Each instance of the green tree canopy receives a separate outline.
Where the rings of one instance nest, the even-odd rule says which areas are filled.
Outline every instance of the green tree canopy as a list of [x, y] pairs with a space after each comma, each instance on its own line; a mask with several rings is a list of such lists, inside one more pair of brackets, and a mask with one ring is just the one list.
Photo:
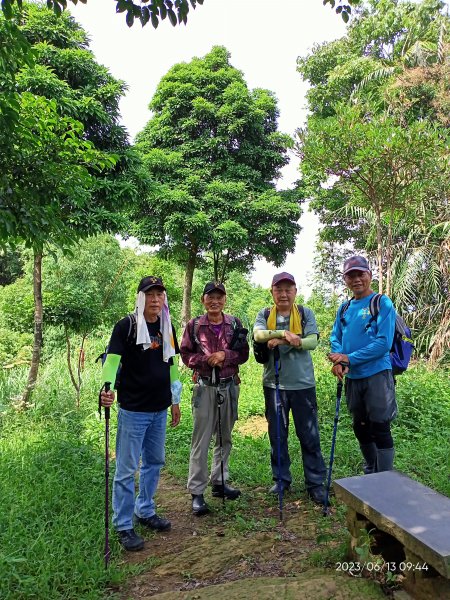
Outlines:
[[332, 244], [352, 245], [353, 250], [367, 252], [376, 259], [380, 290], [391, 293], [398, 308], [411, 316], [418, 332], [418, 346], [435, 358], [446, 352], [443, 331], [448, 329], [450, 311], [448, 289], [449, 235], [448, 186], [449, 165], [448, 144], [448, 109], [449, 105], [448, 36], [450, 21], [443, 11], [443, 3], [436, 0], [425, 0], [420, 3], [391, 0], [369, 0], [351, 23], [347, 35], [340, 40], [314, 48], [312, 54], [298, 60], [299, 71], [311, 85], [308, 95], [310, 114], [305, 128], [298, 132], [298, 150], [303, 159], [302, 166], [303, 182], [322, 221], [320, 236], [325, 250]]
[[257, 257], [265, 257], [277, 264], [282, 263], [288, 251], [293, 251], [300, 213], [299, 200], [295, 195], [277, 192], [273, 183], [279, 176], [281, 168], [288, 162], [287, 149], [291, 144], [291, 138], [277, 131], [278, 108], [273, 94], [263, 89], [249, 90], [240, 71], [230, 65], [227, 49], [215, 46], [205, 57], [175, 65], [162, 79], [150, 104], [154, 115], [137, 138], [137, 148], [155, 184], [150, 192], [137, 206], [132, 218], [136, 223], [136, 235], [143, 242], [159, 245], [163, 253], [168, 252], [186, 266], [186, 275], [183, 318], [188, 319], [193, 270], [210, 256], [213, 261], [213, 271], [216, 279], [224, 279], [228, 270], [235, 268], [248, 269]]
[[104, 67], [98, 65], [87, 47], [87, 35], [68, 13], [58, 16], [38, 3], [23, 6], [20, 23], [21, 36], [32, 46], [34, 61], [20, 70], [20, 62], [16, 60], [17, 70], [14, 74], [19, 118], [10, 131], [10, 151], [2, 176], [0, 192], [0, 241], [10, 243], [22, 240], [33, 249], [35, 257], [35, 341], [28, 390], [32, 390], [37, 372], [42, 342], [42, 315], [41, 264], [44, 251], [53, 248], [67, 248], [81, 237], [118, 228], [123, 222], [120, 213], [121, 206], [138, 192], [140, 181], [138, 176], [139, 162], [135, 154], [130, 150], [126, 131], [119, 123], [119, 100], [125, 89], [123, 82], [115, 80]]

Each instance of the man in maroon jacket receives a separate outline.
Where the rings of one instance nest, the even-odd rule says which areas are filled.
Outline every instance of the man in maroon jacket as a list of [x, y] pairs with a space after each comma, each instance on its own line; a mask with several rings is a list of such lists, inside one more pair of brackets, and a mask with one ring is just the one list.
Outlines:
[[[189, 321], [183, 335], [180, 351], [183, 362], [194, 371], [194, 385], [192, 401], [193, 419], [193, 428], [188, 481], [187, 487], [192, 496], [192, 510], [195, 515], [202, 515], [210, 511], [204, 499], [204, 492], [208, 483], [208, 452], [211, 439], [215, 435], [215, 443], [210, 478], [213, 496], [235, 500], [240, 494], [240, 490], [233, 488], [226, 483], [229, 477], [228, 464], [232, 446], [231, 433], [236, 420], [240, 380], [238, 375], [239, 365], [248, 361], [249, 349], [246, 338], [238, 335], [242, 327], [239, 319], [223, 312], [226, 300], [226, 290], [222, 283], [208, 282], [205, 286], [201, 300], [206, 310], [205, 314]], [[219, 438], [219, 410], [222, 447]], [[224, 486], [222, 486], [222, 460]], [[218, 399], [223, 402], [218, 406]]]

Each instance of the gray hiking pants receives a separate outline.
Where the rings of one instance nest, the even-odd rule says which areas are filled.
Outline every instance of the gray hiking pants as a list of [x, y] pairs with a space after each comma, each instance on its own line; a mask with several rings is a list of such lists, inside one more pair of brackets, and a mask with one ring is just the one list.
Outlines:
[[[218, 422], [219, 410], [217, 400], [217, 387], [198, 383], [194, 386], [192, 399], [193, 427], [187, 488], [191, 494], [203, 494], [208, 482], [208, 452], [211, 440], [214, 435], [214, 447], [210, 478], [212, 484], [221, 484], [221, 454]], [[220, 406], [220, 415], [223, 453], [224, 481], [228, 481], [228, 463], [232, 446], [231, 433], [238, 416], [238, 409], [239, 385], [231, 382], [223, 386], [219, 386], [219, 390], [223, 398], [223, 402]]]

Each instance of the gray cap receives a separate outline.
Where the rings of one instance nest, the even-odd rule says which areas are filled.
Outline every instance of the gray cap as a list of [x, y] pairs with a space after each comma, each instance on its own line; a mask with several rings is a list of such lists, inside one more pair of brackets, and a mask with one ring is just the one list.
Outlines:
[[344, 263], [343, 274], [344, 276], [348, 273], [354, 270], [364, 271], [367, 272], [372, 272], [367, 261], [363, 256], [355, 255], [348, 258]]

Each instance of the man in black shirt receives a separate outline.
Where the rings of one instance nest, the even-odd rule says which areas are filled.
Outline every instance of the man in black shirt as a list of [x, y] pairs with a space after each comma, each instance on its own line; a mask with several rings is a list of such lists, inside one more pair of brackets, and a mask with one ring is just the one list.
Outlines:
[[[142, 550], [145, 540], [134, 531], [132, 519], [151, 529], [161, 531], [170, 529], [171, 522], [156, 515], [154, 497], [165, 458], [165, 441], [167, 410], [171, 405], [171, 426], [177, 426], [180, 420], [179, 404], [181, 389], [175, 357], [179, 352], [175, 331], [170, 320], [165, 288], [160, 277], [147, 276], [139, 283], [135, 313], [120, 320], [113, 329], [102, 374], [103, 382], [111, 382], [117, 390], [119, 406], [116, 446], [116, 466], [113, 487], [113, 523], [123, 547], [131, 551]], [[101, 404], [107, 408], [114, 402], [114, 391], [101, 392]], [[139, 468], [139, 493], [135, 499], [134, 476]]]

